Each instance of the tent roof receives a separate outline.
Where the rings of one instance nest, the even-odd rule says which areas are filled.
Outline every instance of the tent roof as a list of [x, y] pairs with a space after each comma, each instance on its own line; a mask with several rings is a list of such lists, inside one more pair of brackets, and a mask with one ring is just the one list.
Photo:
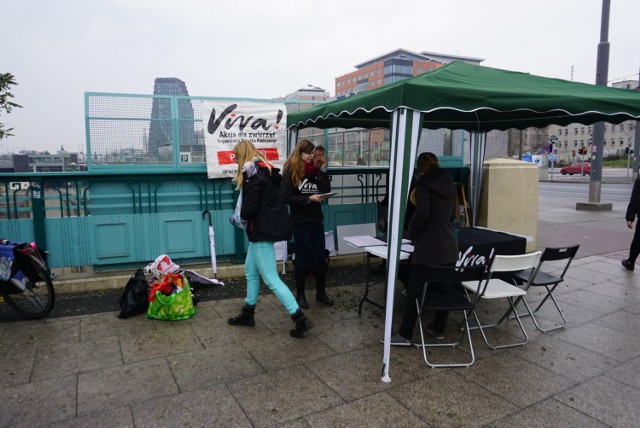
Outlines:
[[443, 128], [475, 131], [503, 130], [513, 128], [543, 127], [552, 124], [564, 126], [573, 123], [591, 124], [600, 121], [619, 123], [627, 120], [640, 118], [640, 92], [555, 79], [455, 61], [435, 70], [350, 97], [319, 105], [310, 109], [288, 115], [288, 127], [347, 128], [359, 127], [370, 128], [380, 127], [389, 128], [390, 118], [389, 112], [402, 107], [423, 112], [423, 127], [433, 129]]

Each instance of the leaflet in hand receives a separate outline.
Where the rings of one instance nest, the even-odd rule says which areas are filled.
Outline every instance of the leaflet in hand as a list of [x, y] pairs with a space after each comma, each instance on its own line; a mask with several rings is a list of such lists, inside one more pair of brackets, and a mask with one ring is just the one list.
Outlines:
[[325, 193], [317, 195], [321, 200], [327, 199], [328, 198], [332, 196], [337, 194], [337, 192], [328, 192], [330, 193]]

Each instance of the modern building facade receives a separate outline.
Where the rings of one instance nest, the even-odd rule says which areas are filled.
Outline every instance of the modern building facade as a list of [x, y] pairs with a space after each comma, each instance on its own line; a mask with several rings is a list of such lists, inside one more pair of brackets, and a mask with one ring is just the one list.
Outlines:
[[417, 53], [404, 49], [398, 49], [355, 65], [356, 70], [335, 78], [335, 93], [337, 98], [352, 95], [373, 89], [436, 69], [449, 62], [457, 60], [475, 64], [480, 64], [484, 59], [436, 53], [426, 51]]
[[[171, 161], [172, 140], [179, 137], [181, 151], [194, 152], [194, 146], [202, 145], [201, 150], [195, 150], [204, 152], [203, 141], [199, 140], [194, 127], [194, 110], [190, 99], [177, 99], [177, 106], [172, 106], [172, 98], [162, 98], [163, 95], [172, 96], [189, 96], [186, 84], [181, 79], [173, 78], [156, 78], [154, 84], [154, 97], [153, 101], [147, 146], [147, 155], [152, 159], [160, 161]], [[179, 120], [177, 126], [177, 136], [174, 131], [175, 123], [171, 121], [173, 108], [177, 109]]]
[[[427, 51], [413, 52], [406, 49], [397, 49], [355, 65], [355, 70], [335, 78], [335, 92], [338, 99], [368, 91], [427, 72], [434, 70], [452, 61], [461, 61], [478, 65], [485, 59], [437, 53]], [[334, 165], [350, 166], [355, 165], [388, 166], [390, 150], [390, 130], [382, 129], [362, 130], [354, 129], [332, 134], [329, 146], [329, 162]], [[469, 134], [461, 130], [434, 129], [424, 129], [421, 136], [418, 151], [429, 151], [457, 163], [469, 161]], [[487, 139], [487, 156], [496, 155], [506, 156], [508, 138], [500, 131], [489, 132]]]

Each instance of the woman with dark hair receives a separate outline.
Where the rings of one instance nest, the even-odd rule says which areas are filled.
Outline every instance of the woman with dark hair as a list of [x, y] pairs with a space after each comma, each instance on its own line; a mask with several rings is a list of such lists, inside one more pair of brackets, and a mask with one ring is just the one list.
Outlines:
[[[415, 188], [410, 195], [410, 200], [415, 206], [405, 237], [413, 241], [414, 249], [411, 258], [411, 271], [404, 304], [404, 316], [398, 332], [391, 337], [391, 344], [398, 346], [410, 346], [418, 314], [415, 301], [422, 291], [427, 266], [454, 265], [460, 255], [453, 225], [457, 203], [457, 195], [455, 187], [448, 172], [440, 169], [438, 159], [433, 153], [425, 152], [418, 157], [417, 164], [418, 175]], [[437, 311], [433, 322], [425, 329], [437, 338], [443, 338], [448, 312]], [[442, 285], [433, 283], [427, 291], [436, 293]]]
[[274, 242], [289, 240], [291, 233], [291, 226], [281, 190], [282, 177], [278, 169], [269, 163], [264, 154], [258, 151], [250, 141], [242, 140], [233, 148], [238, 164], [238, 172], [233, 181], [242, 193], [242, 206], [240, 212], [241, 219], [247, 221], [245, 229], [249, 242], [245, 264], [245, 275], [247, 283], [247, 297], [239, 315], [228, 319], [228, 324], [236, 326], [255, 326], [254, 315], [260, 288], [260, 277], [273, 292], [283, 305], [294, 321], [294, 328], [290, 332], [291, 337], [302, 338], [304, 333], [311, 328], [312, 324], [304, 315], [288, 287], [283, 283], [278, 274], [274, 246]]
[[316, 286], [316, 301], [332, 307], [334, 301], [326, 295], [326, 275], [327, 271], [323, 217], [321, 202], [326, 199], [321, 194], [329, 193], [331, 188], [328, 174], [314, 164], [314, 145], [308, 140], [300, 140], [284, 164], [283, 173], [283, 189], [286, 202], [289, 206], [295, 244], [295, 271], [296, 299], [299, 305], [305, 309], [309, 307], [305, 294], [305, 280], [310, 271], [314, 270]]

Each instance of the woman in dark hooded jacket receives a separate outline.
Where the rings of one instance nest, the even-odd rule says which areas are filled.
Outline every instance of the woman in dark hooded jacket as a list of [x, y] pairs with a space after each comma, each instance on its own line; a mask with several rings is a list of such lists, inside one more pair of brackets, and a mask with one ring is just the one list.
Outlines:
[[[411, 272], [404, 305], [404, 316], [398, 333], [394, 334], [391, 340], [392, 345], [407, 346], [411, 344], [418, 313], [415, 302], [422, 290], [427, 266], [454, 265], [459, 256], [458, 244], [453, 225], [457, 203], [457, 195], [455, 187], [448, 172], [440, 169], [437, 157], [432, 153], [426, 152], [419, 156], [417, 162], [418, 177], [416, 181], [416, 187], [409, 197], [415, 208], [405, 236], [413, 242], [414, 248], [411, 258]], [[433, 322], [427, 326], [427, 331], [439, 338], [443, 337], [448, 311], [438, 311]], [[438, 285], [434, 284], [429, 290], [437, 292]]]
[[236, 326], [255, 326], [254, 315], [260, 288], [260, 276], [281, 302], [294, 321], [294, 328], [290, 332], [291, 337], [302, 338], [304, 333], [312, 327], [312, 323], [304, 315], [288, 287], [283, 283], [278, 274], [274, 246], [274, 242], [289, 240], [291, 235], [291, 226], [281, 187], [282, 178], [279, 169], [270, 164], [264, 155], [248, 140], [241, 140], [234, 148], [234, 153], [238, 162], [238, 172], [234, 180], [238, 189], [242, 191], [242, 205], [240, 213], [241, 219], [247, 222], [245, 229], [249, 242], [245, 264], [245, 275], [247, 283], [247, 294], [244, 305], [239, 315], [228, 319], [228, 324]]

